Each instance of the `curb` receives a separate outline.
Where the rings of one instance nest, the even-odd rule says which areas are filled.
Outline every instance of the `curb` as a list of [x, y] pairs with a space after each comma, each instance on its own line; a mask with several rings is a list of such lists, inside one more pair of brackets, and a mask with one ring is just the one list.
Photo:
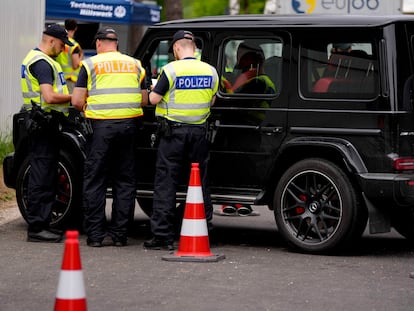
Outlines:
[[20, 213], [16, 203], [15, 202], [11, 202], [3, 203], [5, 202], [0, 202], [0, 225], [3, 225], [15, 220], [22, 216], [20, 216]]

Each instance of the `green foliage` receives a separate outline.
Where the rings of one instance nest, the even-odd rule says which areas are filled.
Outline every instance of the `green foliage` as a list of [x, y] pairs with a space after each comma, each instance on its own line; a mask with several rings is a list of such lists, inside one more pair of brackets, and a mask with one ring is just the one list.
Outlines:
[[12, 140], [13, 139], [9, 136], [11, 135], [7, 135], [0, 133], [0, 165], [2, 164], [3, 160], [6, 155], [14, 150]]
[[0, 207], [4, 206], [4, 202], [8, 202], [13, 200], [15, 197], [14, 191], [6, 187], [3, 183], [3, 175], [2, 169], [3, 171], [2, 165], [4, 157], [9, 153], [13, 151], [14, 147], [13, 149], [12, 139], [9, 135], [5, 135], [1, 133], [0, 134], [0, 180]]
[[228, 1], [218, 0], [207, 0], [209, 1], [201, 0], [182, 0], [183, 2], [184, 18], [192, 18], [204, 16], [224, 15], [228, 6]]
[[[205, 16], [221, 15], [228, 14], [228, 10], [229, 0], [180, 0], [182, 2], [183, 12], [183, 18], [193, 18]], [[263, 14], [264, 9], [266, 0], [240, 0], [240, 14]], [[161, 20], [165, 22], [165, 0], [157, 0], [158, 5], [159, 5], [163, 8], [161, 12]]]
[[[229, 1], [223, 0], [183, 0], [184, 16], [185, 18], [189, 18], [206, 16], [221, 15], [228, 14], [228, 9]], [[240, 14], [262, 14], [263, 12], [266, 0], [240, 0]]]
[[240, 0], [240, 14], [263, 14], [266, 1], [267, 0], [249, 0], [248, 2], [248, 6], [246, 9], [246, 11], [243, 11], [243, 0]]

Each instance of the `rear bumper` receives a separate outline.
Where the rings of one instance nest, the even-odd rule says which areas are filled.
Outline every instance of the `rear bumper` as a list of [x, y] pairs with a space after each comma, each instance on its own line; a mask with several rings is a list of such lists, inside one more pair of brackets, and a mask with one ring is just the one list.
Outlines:
[[387, 206], [390, 207], [397, 206], [405, 207], [414, 205], [414, 174], [360, 174], [362, 189], [367, 198], [371, 201], [382, 206], [385, 204], [393, 206]]
[[15, 189], [16, 185], [16, 176], [15, 176], [13, 167], [14, 163], [14, 153], [13, 153], [6, 156], [3, 161], [3, 168], [4, 182], [7, 187]]

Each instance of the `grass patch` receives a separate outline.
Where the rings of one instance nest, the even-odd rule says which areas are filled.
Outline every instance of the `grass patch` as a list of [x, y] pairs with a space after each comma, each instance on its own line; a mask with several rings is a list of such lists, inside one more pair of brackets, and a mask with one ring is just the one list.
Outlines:
[[15, 194], [14, 190], [10, 189], [3, 191], [0, 190], [0, 202], [9, 202], [15, 200]]
[[8, 154], [12, 152], [13, 152], [14, 149], [11, 135], [7, 135], [0, 133], [0, 203], [2, 202], [6, 202], [14, 200], [15, 196], [15, 193], [13, 189], [10, 189], [5, 186], [3, 182], [3, 168], [2, 166], [4, 157]]
[[11, 135], [7, 135], [0, 133], [0, 163], [3, 163], [3, 160], [6, 155], [12, 152], [13, 152], [14, 149]]

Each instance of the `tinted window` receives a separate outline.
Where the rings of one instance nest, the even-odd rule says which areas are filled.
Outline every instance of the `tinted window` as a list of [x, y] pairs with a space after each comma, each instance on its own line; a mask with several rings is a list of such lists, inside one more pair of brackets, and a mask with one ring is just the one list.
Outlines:
[[373, 52], [373, 45], [369, 42], [348, 43], [332, 42], [314, 42], [310, 46], [303, 45], [300, 50], [301, 93], [306, 97], [312, 98], [353, 99], [370, 99], [375, 98], [378, 94], [378, 62], [377, 58]]
[[[155, 50], [151, 57], [150, 62], [151, 63], [152, 75], [153, 78], [157, 77], [161, 70], [161, 68], [169, 62], [174, 60], [174, 56], [173, 53], [168, 52], [170, 44], [170, 40], [163, 40], [158, 42]], [[202, 51], [198, 46], [195, 52], [195, 56], [199, 59], [201, 59], [201, 53]]]
[[222, 77], [220, 91], [229, 95], [248, 94], [257, 94], [274, 96], [280, 92], [281, 86], [282, 60], [282, 42], [274, 39], [250, 39], [244, 39], [230, 40], [224, 43], [224, 52], [222, 55], [222, 62], [223, 66], [220, 70]]

